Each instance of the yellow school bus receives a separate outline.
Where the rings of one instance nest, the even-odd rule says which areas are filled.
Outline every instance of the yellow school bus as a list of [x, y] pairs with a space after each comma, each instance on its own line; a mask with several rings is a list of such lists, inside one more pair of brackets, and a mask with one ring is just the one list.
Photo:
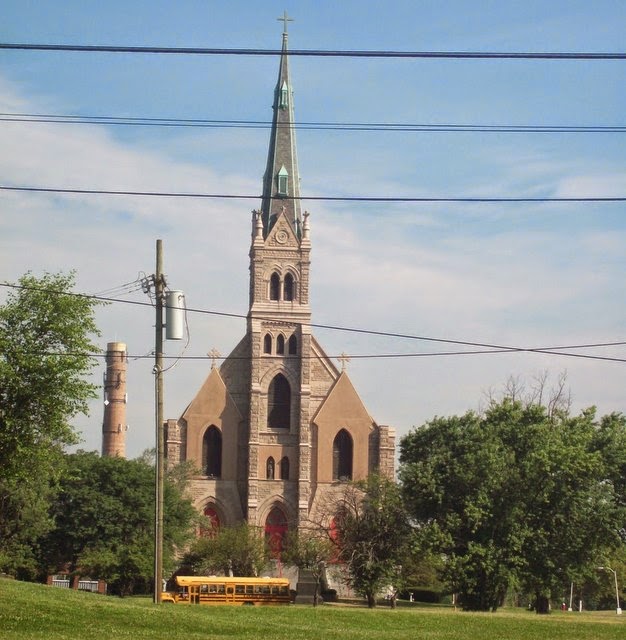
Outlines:
[[220, 605], [273, 605], [286, 604], [290, 602], [289, 580], [284, 578], [254, 577], [186, 576], [177, 576], [175, 580], [177, 587], [174, 592], [163, 592], [162, 597], [162, 602], [185, 604]]

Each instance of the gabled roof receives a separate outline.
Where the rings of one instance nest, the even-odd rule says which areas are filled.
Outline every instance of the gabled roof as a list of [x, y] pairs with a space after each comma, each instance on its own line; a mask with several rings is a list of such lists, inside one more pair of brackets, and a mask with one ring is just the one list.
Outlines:
[[232, 414], [237, 421], [241, 420], [241, 413], [231, 397], [225, 385], [218, 368], [212, 368], [199, 391], [180, 417], [190, 422], [196, 416], [202, 416], [205, 422], [212, 422], [216, 424], [221, 424], [225, 415]]
[[275, 216], [283, 209], [297, 237], [301, 238], [300, 183], [296, 149], [294, 108], [293, 103], [293, 91], [290, 80], [288, 60], [288, 37], [285, 17], [285, 29], [282, 36], [282, 46], [278, 78], [274, 94], [273, 109], [273, 118], [266, 169], [264, 176], [261, 212], [263, 224], [263, 235], [265, 239], [275, 220]]
[[300, 242], [300, 237], [298, 237], [296, 230], [290, 221], [286, 208], [282, 207], [279, 210], [275, 211], [272, 224], [269, 230], [266, 234], [265, 241], [271, 245], [282, 247], [289, 247], [298, 246]]
[[348, 430], [357, 429], [364, 425], [371, 428], [376, 424], [365, 407], [348, 376], [344, 371], [339, 376], [335, 383], [313, 418], [313, 422], [322, 427], [329, 425], [337, 425], [348, 428]]

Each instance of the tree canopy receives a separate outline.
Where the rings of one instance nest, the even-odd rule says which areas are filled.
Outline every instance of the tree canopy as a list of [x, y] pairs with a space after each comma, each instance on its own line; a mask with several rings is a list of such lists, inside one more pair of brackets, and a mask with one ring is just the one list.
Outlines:
[[400, 478], [407, 507], [414, 521], [421, 548], [437, 551], [446, 557], [444, 576], [450, 589], [458, 593], [464, 608], [472, 610], [494, 610], [501, 605], [508, 587], [515, 582], [535, 594], [538, 612], [546, 610], [550, 593], [590, 568], [599, 565], [602, 554], [620, 544], [619, 530], [624, 517], [619, 491], [619, 480], [598, 446], [602, 436], [612, 442], [626, 435], [624, 419], [617, 416], [597, 422], [593, 408], [573, 417], [562, 411], [549, 412], [542, 404], [525, 404], [507, 398], [500, 402], [494, 402], [482, 416], [472, 412], [448, 418], [436, 418], [403, 438], [400, 447]]
[[[67, 472], [60, 481], [60, 491], [51, 512], [55, 525], [42, 544], [44, 562], [52, 572], [64, 568], [69, 571], [107, 580], [112, 590], [124, 595], [131, 593], [134, 588], [148, 585], [153, 574], [154, 526], [154, 468], [143, 460], [129, 460], [117, 457], [101, 457], [95, 452], [78, 452], [67, 457]], [[193, 534], [196, 512], [179, 481], [166, 478], [164, 486], [164, 565], [173, 569], [175, 554], [185, 546]]]
[[240, 576], [252, 576], [259, 575], [270, 556], [269, 548], [258, 529], [245, 523], [237, 525], [221, 527], [210, 535], [198, 538], [183, 558], [182, 565], [187, 567], [194, 574], [204, 575], [217, 574]]
[[91, 336], [100, 336], [94, 318], [94, 309], [98, 303], [92, 299], [71, 294], [75, 275], [47, 274], [40, 278], [27, 273], [10, 293], [0, 309], [0, 467], [3, 478], [23, 476], [32, 470], [33, 463], [40, 465], [49, 458], [51, 450], [58, 451], [59, 447], [76, 443], [77, 436], [69, 421], [79, 413], [88, 413], [88, 399], [95, 397], [96, 387], [85, 379], [95, 364], [92, 355], [100, 350], [91, 340]]
[[337, 534], [335, 538], [338, 549], [338, 559], [347, 565], [349, 583], [356, 593], [366, 598], [369, 607], [375, 607], [376, 597], [384, 588], [396, 583], [404, 555], [408, 547], [411, 532], [398, 485], [387, 478], [376, 474], [371, 474], [367, 480], [346, 486], [345, 490], [336, 507], [334, 519]]
[[96, 395], [96, 387], [86, 379], [95, 363], [92, 355], [100, 351], [91, 338], [100, 335], [94, 320], [94, 311], [98, 301], [71, 293], [74, 283], [74, 273], [68, 274], [47, 274], [40, 278], [26, 273], [9, 292], [0, 309], [0, 568], [11, 572], [29, 566], [32, 571], [35, 540], [51, 525], [47, 515], [47, 496], [53, 491], [63, 469], [62, 454], [66, 446], [77, 443], [78, 437], [71, 421], [76, 415], [88, 412], [88, 401]]

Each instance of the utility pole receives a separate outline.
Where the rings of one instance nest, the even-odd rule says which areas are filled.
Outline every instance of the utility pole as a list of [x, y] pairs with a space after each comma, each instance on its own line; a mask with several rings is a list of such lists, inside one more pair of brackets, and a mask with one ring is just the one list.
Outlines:
[[[149, 294], [151, 285], [154, 285], [155, 297], [155, 363], [153, 369], [155, 380], [155, 524], [154, 533], [154, 604], [162, 602], [163, 580], [163, 543], [165, 444], [163, 398], [163, 376], [165, 372], [163, 366], [163, 329], [167, 328], [165, 340], [182, 340], [184, 332], [183, 321], [185, 312], [184, 293], [178, 290], [165, 292], [166, 280], [163, 271], [162, 240], [156, 239], [156, 272], [149, 280], [153, 281], [143, 289]], [[164, 322], [164, 307], [167, 312]]]
[[156, 271], [154, 276], [156, 317], [155, 322], [155, 362], [153, 370], [155, 378], [155, 436], [156, 445], [155, 468], [155, 530], [154, 553], [154, 604], [161, 603], [162, 589], [163, 561], [163, 504], [164, 482], [164, 456], [163, 403], [163, 309], [165, 282], [163, 274], [162, 240], [158, 239], [156, 243]]

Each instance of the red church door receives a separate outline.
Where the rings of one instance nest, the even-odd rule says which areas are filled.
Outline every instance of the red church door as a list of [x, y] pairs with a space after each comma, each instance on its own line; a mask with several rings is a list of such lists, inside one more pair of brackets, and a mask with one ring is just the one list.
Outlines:
[[288, 530], [287, 520], [283, 511], [278, 507], [273, 507], [267, 518], [265, 526], [265, 538], [268, 543], [271, 553], [273, 557], [279, 557], [283, 547], [283, 542]]

